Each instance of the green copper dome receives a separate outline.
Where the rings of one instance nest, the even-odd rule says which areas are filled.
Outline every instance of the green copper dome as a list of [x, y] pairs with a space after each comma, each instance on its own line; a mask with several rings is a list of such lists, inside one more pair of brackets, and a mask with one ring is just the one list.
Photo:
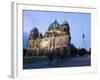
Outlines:
[[36, 33], [37, 32], [38, 34], [38, 29], [35, 27], [30, 31]]
[[69, 25], [67, 21], [64, 21], [61, 26], [64, 26], [69, 27]]
[[60, 26], [60, 24], [55, 20], [54, 22], [49, 25], [49, 30], [52, 29], [59, 28]]

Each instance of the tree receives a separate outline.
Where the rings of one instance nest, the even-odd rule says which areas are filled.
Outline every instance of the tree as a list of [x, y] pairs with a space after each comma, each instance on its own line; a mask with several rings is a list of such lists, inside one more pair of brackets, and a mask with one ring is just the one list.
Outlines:
[[67, 47], [63, 47], [64, 58], [68, 57], [68, 51]]
[[73, 57], [77, 55], [78, 51], [78, 50], [72, 43], [70, 46], [70, 56], [74, 56]]
[[24, 58], [27, 54], [27, 50], [25, 49], [23, 49], [23, 56]]
[[54, 58], [55, 57], [54, 52], [54, 51], [49, 50], [47, 53], [47, 57], [49, 61], [49, 65], [50, 65]]
[[78, 55], [81, 56], [86, 55], [88, 53], [86, 49], [85, 48], [81, 48], [80, 50], [79, 48]]
[[88, 55], [91, 55], [91, 47], [88, 52]]

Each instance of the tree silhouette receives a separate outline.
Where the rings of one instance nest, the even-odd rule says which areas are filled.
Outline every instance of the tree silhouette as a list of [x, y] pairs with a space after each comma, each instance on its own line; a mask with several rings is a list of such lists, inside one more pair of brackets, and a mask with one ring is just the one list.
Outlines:
[[90, 55], [91, 55], [91, 48], [90, 48], [87, 54]]
[[78, 54], [78, 50], [72, 43], [70, 46], [70, 56], [74, 57], [75, 56]]
[[81, 56], [86, 55], [88, 53], [86, 49], [84, 48], [82, 48], [78, 50], [78, 55]]
[[25, 49], [23, 49], [23, 57], [27, 56], [27, 50]]

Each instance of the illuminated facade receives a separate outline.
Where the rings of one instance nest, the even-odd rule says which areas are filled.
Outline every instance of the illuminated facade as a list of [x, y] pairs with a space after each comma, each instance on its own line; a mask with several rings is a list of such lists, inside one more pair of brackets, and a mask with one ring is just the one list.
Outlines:
[[29, 40], [28, 49], [37, 49], [35, 50], [44, 49], [50, 50], [54, 49], [66, 47], [68, 50], [69, 51], [71, 40], [70, 29], [69, 25], [67, 21], [65, 21], [61, 24], [58, 23], [56, 19], [54, 22], [50, 24], [47, 33], [46, 31], [44, 35], [43, 35], [40, 33], [39, 32], [37, 28], [36, 27], [31, 30], [30, 33]]

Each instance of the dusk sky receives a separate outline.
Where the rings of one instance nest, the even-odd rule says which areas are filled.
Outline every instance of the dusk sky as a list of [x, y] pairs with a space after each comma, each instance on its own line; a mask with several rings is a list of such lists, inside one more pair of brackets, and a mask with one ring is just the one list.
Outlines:
[[[65, 20], [69, 23], [71, 36], [71, 43], [72, 43], [78, 48], [84, 48], [89, 49], [91, 46], [91, 14], [89, 13], [83, 13], [67, 12], [50, 12], [42, 11], [38, 11], [24, 10], [23, 13], [23, 30], [24, 28], [23, 32], [30, 33], [31, 29], [35, 27], [37, 27], [40, 33], [41, 32], [43, 34], [47, 31], [50, 24], [54, 22], [55, 18], [56, 19], [58, 23], [63, 24], [61, 23], [65, 21]], [[83, 42], [83, 37], [82, 39], [83, 32], [85, 36], [84, 40]]]

